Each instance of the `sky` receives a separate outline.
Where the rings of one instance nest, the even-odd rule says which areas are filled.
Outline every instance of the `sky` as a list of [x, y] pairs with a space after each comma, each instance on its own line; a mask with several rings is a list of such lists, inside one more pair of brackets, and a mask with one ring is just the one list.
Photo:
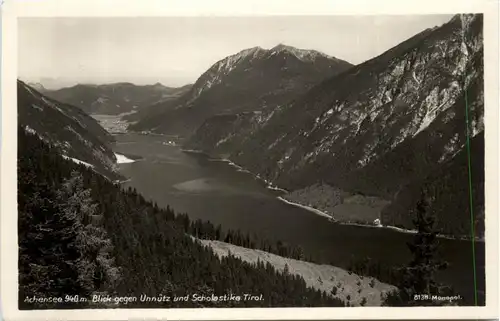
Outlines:
[[258, 46], [268, 49], [280, 43], [303, 49], [314, 49], [355, 64], [371, 59], [425, 29], [441, 25], [451, 19], [452, 15], [413, 15], [409, 16], [335, 16], [227, 17], [178, 17], [46, 18], [19, 18], [18, 23], [18, 75], [20, 79], [31, 82], [41, 82], [47, 89], [73, 85], [77, 83], [95, 83], [130, 82], [138, 84], [152, 84], [157, 82], [174, 87], [194, 83], [199, 76], [218, 60], [247, 48]]

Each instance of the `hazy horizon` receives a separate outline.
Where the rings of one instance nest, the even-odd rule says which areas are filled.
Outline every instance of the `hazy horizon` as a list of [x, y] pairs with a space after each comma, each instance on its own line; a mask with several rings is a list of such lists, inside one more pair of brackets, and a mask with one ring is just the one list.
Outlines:
[[192, 83], [215, 62], [244, 49], [259, 46], [267, 50], [281, 43], [302, 49], [313, 49], [354, 64], [358, 64], [377, 56], [405, 40], [426, 29], [441, 25], [451, 19], [452, 15], [412, 15], [408, 16], [327, 16], [305, 17], [296, 16], [254, 17], [182, 17], [154, 18], [150, 17], [124, 18], [20, 18], [18, 22], [18, 77], [23, 81], [40, 83], [50, 89], [72, 86], [78, 84], [100, 84], [126, 82], [142, 85], [158, 83], [172, 87], [180, 87]]

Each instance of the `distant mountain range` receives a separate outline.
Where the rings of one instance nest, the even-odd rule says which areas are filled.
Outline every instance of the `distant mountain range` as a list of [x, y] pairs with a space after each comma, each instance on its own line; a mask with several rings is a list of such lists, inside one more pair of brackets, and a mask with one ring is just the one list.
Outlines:
[[[484, 232], [484, 107], [482, 15], [457, 15], [443, 26], [426, 30], [367, 62], [350, 68], [295, 96], [290, 95], [269, 108], [230, 109], [235, 103], [230, 104], [223, 115], [216, 115], [207, 119], [186, 144], [186, 148], [202, 150], [213, 155], [221, 155], [259, 175], [272, 184], [294, 191], [321, 183], [340, 189], [349, 195], [373, 195], [390, 202], [379, 214], [383, 224], [412, 229], [412, 213], [422, 187], [433, 190], [432, 208], [438, 218], [440, 230], [444, 233], [460, 236], [470, 235], [470, 217], [467, 168], [467, 156], [465, 152], [466, 134], [471, 134], [473, 155], [472, 166], [474, 208], [478, 236]], [[205, 107], [218, 106], [227, 97], [222, 89], [215, 96], [209, 95], [213, 87], [201, 86], [228, 79], [225, 88], [232, 88], [233, 79], [222, 78], [225, 73], [214, 73], [219, 69], [224, 70], [221, 63], [192, 87], [193, 98], [197, 92], [206, 93]], [[163, 130], [163, 124], [184, 123], [183, 117], [160, 121], [149, 129]], [[468, 110], [469, 127], [466, 126], [466, 106]], [[227, 99], [232, 102], [232, 93], [228, 92]], [[255, 100], [241, 97], [241, 101]], [[296, 56], [289, 50], [287, 56]], [[254, 49], [255, 56], [261, 51]]]
[[105, 114], [116, 115], [138, 110], [143, 107], [149, 106], [158, 102], [165, 101], [179, 97], [190, 88], [190, 85], [179, 88], [166, 87], [159, 83], [152, 85], [137, 86], [131, 83], [116, 83], [112, 84], [96, 85], [81, 84], [56, 90], [47, 90], [40, 84], [33, 84], [34, 88], [37, 88], [46, 95], [56, 100], [76, 106], [80, 108], [89, 114]]
[[80, 109], [74, 106], [56, 101], [42, 94], [22, 81], [17, 81], [18, 97], [18, 122], [20, 127], [28, 133], [35, 134], [42, 140], [54, 148], [64, 157], [93, 168], [97, 172], [112, 180], [120, 178], [117, 169], [116, 158], [109, 145], [114, 141], [113, 137], [100, 126], [95, 120]]
[[131, 121], [138, 121], [129, 128], [136, 131], [148, 131], [186, 135], [190, 135], [207, 119], [217, 114], [272, 109], [298, 96], [327, 78], [342, 72], [353, 66], [349, 63], [313, 50], [302, 50], [281, 44], [269, 50], [258, 47], [247, 49], [218, 61], [199, 77], [193, 86], [179, 99], [157, 104], [153, 107], [125, 118]]

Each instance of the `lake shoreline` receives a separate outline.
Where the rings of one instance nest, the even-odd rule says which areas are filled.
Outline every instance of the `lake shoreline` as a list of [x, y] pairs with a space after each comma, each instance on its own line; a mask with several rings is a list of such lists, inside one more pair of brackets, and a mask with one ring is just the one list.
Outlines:
[[[328, 219], [331, 223], [335, 224], [361, 227], [368, 228], [381, 228], [395, 231], [396, 232], [407, 234], [416, 234], [417, 230], [406, 229], [395, 226], [381, 224], [377, 225], [366, 223], [355, 223], [347, 221], [339, 221], [327, 213], [309, 206], [288, 200], [282, 196], [277, 196], [277, 199], [290, 205], [302, 208], [310, 212]], [[181, 149], [181, 151], [188, 153], [201, 154], [205, 155], [212, 161], [224, 162], [238, 171], [247, 173], [251, 175], [255, 178], [266, 183], [266, 188], [286, 193], [290, 192], [277, 186], [273, 186], [266, 180], [261, 178], [260, 175], [252, 173], [252, 172], [242, 166], [235, 163], [229, 159], [225, 158], [219, 158], [213, 157], [206, 152], [201, 150]], [[437, 237], [441, 239], [445, 239], [461, 241], [471, 241], [471, 237], [457, 237], [444, 234], [437, 234]], [[475, 242], [479, 242], [484, 243], [484, 238], [477, 238], [476, 236]]]
[[[329, 214], [322, 211], [303, 204], [298, 203], [285, 199], [282, 195], [277, 197], [277, 199], [290, 205], [299, 207], [317, 215], [328, 218], [331, 223], [335, 223], [341, 225], [346, 225], [373, 228], [380, 228], [389, 229], [400, 233], [409, 234], [416, 234], [417, 230], [405, 229], [400, 227], [380, 224], [381, 225], [377, 225], [366, 223], [357, 223], [346, 221], [338, 221]], [[210, 161], [215, 161], [224, 162], [235, 169], [239, 172], [247, 173], [256, 179], [265, 183], [267, 189], [287, 194], [289, 191], [278, 186], [273, 186], [270, 182], [265, 179], [261, 178], [259, 174], [254, 173], [227, 158], [219, 158], [213, 157], [206, 151], [190, 149], [185, 149], [179, 146], [180, 150], [185, 153], [202, 154], [207, 156]], [[459, 237], [443, 234], [438, 234], [437, 237], [443, 239], [467, 241], [471, 241], [471, 238], [465, 236]], [[122, 162], [117, 162], [118, 164], [131, 163], [141, 159], [134, 155], [122, 155], [127, 159]], [[159, 136], [167, 136], [172, 137], [172, 135], [167, 135], [149, 132], [125, 132], [124, 134], [130, 133], [142, 135]], [[486, 239], [477, 237], [473, 240], [476, 242], [484, 243]]]
[[[282, 197], [276, 197], [280, 200], [286, 203], [291, 205], [300, 207], [318, 215], [329, 218], [332, 223], [342, 225], [355, 226], [367, 228], [378, 228], [389, 229], [400, 233], [411, 234], [417, 234], [418, 232], [417, 230], [413, 230], [401, 228], [396, 226], [386, 225], [378, 225], [372, 224], [354, 223], [352, 222], [335, 220], [335, 218], [328, 214], [317, 209], [298, 203], [287, 200]], [[463, 237], [464, 238], [454, 237], [449, 235], [443, 234], [437, 234], [436, 236], [437, 238], [454, 240], [471, 241], [471, 239]], [[476, 238], [475, 241], [484, 243], [484, 239]]]
[[306, 210], [320, 216], [325, 217], [331, 220], [334, 219], [332, 216], [326, 213], [311, 207], [297, 203], [289, 201], [284, 198], [280, 196], [278, 196], [277, 199], [287, 204], [305, 209]]
[[132, 159], [122, 154], [114, 153], [114, 156], [115, 154], [117, 164], [124, 164], [136, 162], [137, 160]]

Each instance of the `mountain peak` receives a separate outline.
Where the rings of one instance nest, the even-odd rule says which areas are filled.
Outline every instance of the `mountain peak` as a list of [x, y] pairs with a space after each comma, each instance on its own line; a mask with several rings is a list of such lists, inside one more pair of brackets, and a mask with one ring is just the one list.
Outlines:
[[[226, 57], [220, 60], [213, 65], [203, 74], [198, 79], [191, 90], [191, 96], [186, 105], [190, 103], [200, 96], [202, 92], [207, 90], [213, 86], [222, 82], [222, 79], [235, 69], [239, 68], [246, 71], [251, 70], [256, 61], [262, 60], [263, 61], [274, 56], [281, 55], [286, 55], [293, 56], [302, 62], [306, 63], [309, 68], [313, 64], [318, 63], [328, 65], [328, 70], [331, 66], [331, 63], [347, 66], [352, 66], [348, 63], [314, 50], [303, 50], [281, 43], [270, 49], [264, 49], [259, 46], [244, 49], [232, 55]], [[320, 61], [317, 61], [318, 58], [324, 58]]]
[[[46, 90], [44, 86], [42, 86], [44, 85], [38, 82], [34, 82], [26, 84], [31, 87], [38, 91], [44, 91]], [[24, 82], [22, 83], [25, 85], [26, 85]]]
[[237, 53], [231, 56], [224, 58], [226, 59], [231, 57], [235, 57], [239, 58], [249, 56], [254, 56], [258, 53], [260, 52], [264, 52], [265, 50], [259, 46], [255, 46], [250, 48], [244, 49]]
[[271, 51], [278, 51], [287, 50], [291, 50], [295, 49], [296, 50], [297, 48], [287, 45], [283, 44], [284, 43], [279, 43], [279, 44], [272, 48], [271, 47]]
[[298, 48], [281, 43], [280, 43], [274, 47], [269, 50], [273, 54], [285, 52], [289, 53], [293, 55], [297, 58], [302, 61], [308, 62], [312, 62], [318, 58], [318, 57], [322, 57], [330, 59], [334, 58], [315, 50], [299, 49]]

